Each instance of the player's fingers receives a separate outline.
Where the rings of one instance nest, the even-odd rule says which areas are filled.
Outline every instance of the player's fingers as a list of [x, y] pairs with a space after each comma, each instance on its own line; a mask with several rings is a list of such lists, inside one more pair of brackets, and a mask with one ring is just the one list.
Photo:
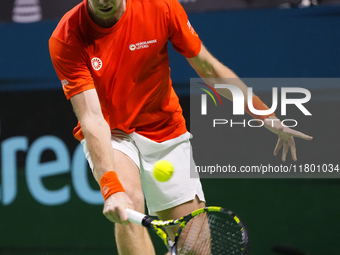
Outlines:
[[103, 211], [103, 213], [106, 218], [112, 222], [117, 223], [117, 219], [116, 216], [115, 218], [113, 214], [108, 211], [104, 210], [106, 211]]
[[[103, 212], [106, 218], [112, 222], [120, 224], [124, 223], [123, 222], [122, 217], [122, 213], [120, 209], [120, 207], [115, 206], [113, 207], [109, 206], [105, 206]], [[124, 220], [127, 220], [127, 214], [125, 219], [123, 215]], [[125, 214], [125, 210], [123, 210], [124, 212]]]
[[126, 225], [129, 224], [128, 216], [126, 211], [125, 208], [121, 208], [120, 206], [119, 210], [120, 222], [118, 223]]
[[289, 148], [288, 143], [286, 140], [283, 144], [282, 160], [284, 163], [286, 160], [286, 158], [288, 151]]
[[313, 138], [314, 137], [305, 134], [299, 131], [292, 129], [288, 128], [290, 129], [284, 129], [284, 133], [285, 131], [286, 133], [298, 138], [300, 138], [306, 140], [312, 140]]
[[279, 138], [277, 142], [276, 146], [274, 150], [274, 155], [276, 156], [278, 152], [282, 146], [283, 142], [283, 140]]
[[293, 137], [290, 137], [292, 138], [288, 140], [288, 144], [290, 148], [291, 152], [292, 159], [295, 161], [297, 161], [296, 149], [296, 145]]
[[104, 216], [109, 220], [112, 222], [117, 223], [119, 223], [120, 219], [119, 221], [119, 217], [115, 216], [118, 215], [113, 211], [109, 209], [105, 208], [103, 212]]

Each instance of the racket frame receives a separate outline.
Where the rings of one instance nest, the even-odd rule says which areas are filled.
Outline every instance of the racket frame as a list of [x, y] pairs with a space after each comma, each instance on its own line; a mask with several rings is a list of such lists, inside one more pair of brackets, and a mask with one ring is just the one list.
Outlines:
[[[248, 235], [244, 225], [237, 216], [236, 214], [229, 210], [225, 209], [221, 207], [213, 206], [208, 206], [194, 211], [186, 216], [181, 217], [177, 219], [164, 220], [157, 220], [149, 216], [135, 211], [127, 208], [126, 211], [128, 215], [129, 221], [153, 230], [163, 240], [165, 245], [170, 249], [171, 255], [177, 255], [177, 243], [180, 235], [183, 229], [190, 220], [198, 215], [202, 214], [206, 212], [223, 212], [229, 214], [239, 226], [241, 232], [243, 244], [242, 253], [243, 255], [247, 254], [248, 250]], [[165, 230], [166, 227], [176, 226], [179, 225], [179, 228], [175, 236], [175, 240], [171, 241], [167, 234]]]

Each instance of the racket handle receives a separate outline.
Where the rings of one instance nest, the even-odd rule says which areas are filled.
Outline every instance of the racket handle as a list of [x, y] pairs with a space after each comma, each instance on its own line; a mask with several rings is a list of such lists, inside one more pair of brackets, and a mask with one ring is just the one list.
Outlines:
[[144, 218], [147, 217], [146, 215], [138, 212], [128, 208], [126, 209], [125, 210], [128, 216], [129, 221], [137, 224], [143, 226], [143, 224], [142, 223]]

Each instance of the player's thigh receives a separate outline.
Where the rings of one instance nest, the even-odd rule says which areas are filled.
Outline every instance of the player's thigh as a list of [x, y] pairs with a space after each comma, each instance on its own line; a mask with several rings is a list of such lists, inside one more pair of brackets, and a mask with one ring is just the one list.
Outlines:
[[192, 200], [168, 209], [161, 211], [157, 212], [157, 216], [162, 220], [165, 220], [179, 218], [188, 214], [198, 209], [205, 207], [205, 202], [199, 200], [198, 196], [195, 196], [195, 199]]
[[134, 210], [140, 211], [144, 213], [144, 198], [143, 194], [139, 168], [131, 158], [124, 153], [119, 150], [114, 149], [114, 170], [117, 174], [125, 190], [125, 191], [132, 201], [134, 206]]
[[[196, 195], [195, 199], [192, 200], [171, 208], [161, 211], [157, 212], [157, 216], [162, 220], [166, 220], [179, 218], [188, 214], [194, 211], [205, 207], [205, 202], [201, 201]], [[174, 226], [176, 227], [171, 227], [167, 228], [167, 231], [171, 239], [174, 240], [174, 237], [178, 229], [178, 226]]]

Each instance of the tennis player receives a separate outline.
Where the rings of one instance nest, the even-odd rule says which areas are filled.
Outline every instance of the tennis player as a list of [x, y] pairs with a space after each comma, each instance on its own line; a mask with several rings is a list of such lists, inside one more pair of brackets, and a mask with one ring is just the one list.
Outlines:
[[[142, 248], [145, 255], [156, 254], [145, 228], [129, 223], [124, 208], [130, 208], [144, 213], [144, 194], [150, 215], [157, 215], [162, 219], [176, 218], [205, 206], [205, 199], [199, 178], [190, 178], [189, 167], [195, 167], [191, 155], [190, 135], [187, 131], [179, 101], [172, 87], [167, 49], [169, 40], [177, 51], [183, 55], [202, 78], [238, 78], [235, 74], [212, 56], [202, 44], [199, 37], [191, 25], [185, 12], [177, 0], [85, 0], [63, 16], [49, 41], [51, 58], [67, 98], [71, 101], [75, 113], [79, 121], [74, 130], [74, 136], [83, 144], [85, 155], [93, 172], [94, 177], [100, 185], [105, 202], [103, 212], [110, 221], [117, 223], [115, 229], [116, 240], [119, 254], [140, 254]], [[272, 128], [270, 119], [276, 116], [261, 116], [268, 128], [280, 137], [273, 154], [276, 154], [283, 144], [283, 160], [284, 162], [289, 148], [291, 149], [293, 159], [297, 160], [293, 136], [309, 140], [313, 138], [294, 130], [282, 127], [278, 120]], [[176, 170], [170, 181], [161, 184], [153, 179], [152, 172], [153, 164], [161, 158], [173, 163]], [[260, 110], [264, 107], [262, 102], [254, 95], [254, 107]], [[221, 94], [232, 100], [230, 90], [219, 90]], [[240, 81], [239, 86], [247, 97], [247, 87]]]

